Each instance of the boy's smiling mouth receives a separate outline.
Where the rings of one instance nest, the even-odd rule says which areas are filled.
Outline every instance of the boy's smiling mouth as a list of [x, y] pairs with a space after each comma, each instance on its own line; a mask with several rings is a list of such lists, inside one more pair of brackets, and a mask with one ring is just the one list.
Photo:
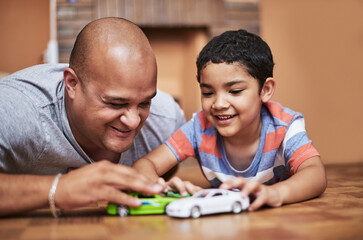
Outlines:
[[226, 120], [236, 117], [234, 116], [237, 116], [237, 114], [236, 114], [232, 115], [215, 115], [214, 117], [218, 120], [223, 120], [221, 121]]

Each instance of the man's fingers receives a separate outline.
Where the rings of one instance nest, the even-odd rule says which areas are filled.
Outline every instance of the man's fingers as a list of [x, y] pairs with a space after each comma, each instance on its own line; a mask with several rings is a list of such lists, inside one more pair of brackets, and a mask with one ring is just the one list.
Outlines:
[[103, 161], [91, 164], [63, 175], [58, 184], [58, 188], [55, 197], [56, 204], [63, 209], [70, 209], [87, 205], [91, 203], [103, 200], [112, 201], [122, 204], [133, 206], [138, 206], [140, 202], [126, 193], [119, 191], [122, 190], [129, 190], [139, 192], [146, 194], [157, 194], [161, 192], [163, 188], [161, 185], [151, 181], [134, 170], [129, 167], [111, 163], [108, 161]]
[[159, 177], [158, 180], [158, 184], [159, 184], [165, 187], [166, 184], [165, 180], [161, 177]]
[[109, 186], [107, 186], [108, 193], [105, 195], [109, 196], [103, 199], [104, 200], [109, 202], [113, 202], [119, 204], [126, 205], [132, 207], [137, 207], [141, 205], [142, 203], [142, 201], [141, 200], [130, 195], [124, 192], [120, 191], [119, 190]]
[[111, 185], [118, 189], [125, 190], [130, 190], [150, 194], [156, 194], [162, 192], [163, 186], [152, 181], [146, 177], [138, 173], [136, 170], [126, 166], [111, 163], [107, 161], [103, 161], [103, 164], [99, 164], [100, 172], [100, 178], [102, 178], [101, 182], [105, 184]]

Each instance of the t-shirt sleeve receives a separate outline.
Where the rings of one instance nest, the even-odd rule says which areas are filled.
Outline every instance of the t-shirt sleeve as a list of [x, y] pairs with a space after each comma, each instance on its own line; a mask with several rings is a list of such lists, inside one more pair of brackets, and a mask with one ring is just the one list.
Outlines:
[[316, 149], [312, 144], [312, 141], [308, 137], [305, 128], [305, 122], [303, 117], [299, 113], [289, 126], [287, 130], [285, 138], [283, 142], [285, 159], [287, 164], [289, 164], [292, 173], [295, 174], [299, 166], [306, 160], [315, 156], [320, 156], [319, 152]]
[[35, 161], [44, 150], [45, 145], [42, 139], [41, 135], [44, 134], [38, 112], [36, 110], [33, 104], [32, 105], [26, 96], [17, 91], [0, 91], [0, 153], [0, 172], [5, 172], [10, 173], [17, 172], [25, 166], [31, 166], [33, 161]]
[[186, 123], [180, 128], [165, 142], [166, 144], [171, 150], [174, 154], [178, 160], [180, 162], [184, 160], [189, 157], [195, 157], [194, 144], [195, 140], [194, 121], [197, 119], [192, 119]]

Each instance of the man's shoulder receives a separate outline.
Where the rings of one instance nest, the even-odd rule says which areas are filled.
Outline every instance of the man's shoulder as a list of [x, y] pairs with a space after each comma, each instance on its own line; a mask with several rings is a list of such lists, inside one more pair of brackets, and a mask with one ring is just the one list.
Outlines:
[[184, 113], [183, 111], [173, 97], [167, 93], [162, 91], [163, 90], [158, 89], [157, 91], [157, 95], [153, 98], [150, 110], [150, 113], [149, 117], [163, 118], [176, 119], [184, 118]]
[[63, 97], [58, 95], [62, 92], [60, 87], [63, 79], [63, 72], [64, 68], [68, 66], [67, 64], [42, 64], [20, 70], [0, 80], [1, 89], [0, 91], [10, 93], [12, 94], [13, 98], [23, 98], [25, 96], [32, 101], [35, 105], [41, 104], [41, 105], [56, 101], [56, 99]]
[[32, 66], [15, 72], [4, 78], [1, 80], [7, 81], [20, 80], [29, 79], [35, 81], [38, 79], [43, 79], [44, 77], [48, 77], [54, 75], [59, 75], [59, 73], [63, 73], [64, 68], [65, 68], [69, 65], [67, 64], [41, 64], [33, 66]]

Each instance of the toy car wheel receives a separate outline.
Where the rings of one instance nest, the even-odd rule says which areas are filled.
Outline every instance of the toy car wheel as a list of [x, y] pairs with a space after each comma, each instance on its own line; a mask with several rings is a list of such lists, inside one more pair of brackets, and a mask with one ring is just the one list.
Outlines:
[[232, 208], [232, 212], [236, 214], [241, 212], [242, 211], [242, 207], [240, 203], [239, 202], [235, 202], [234, 204], [233, 202]]
[[117, 211], [119, 215], [119, 216], [123, 217], [128, 215], [129, 214], [129, 210], [128, 207], [124, 206], [119, 206], [117, 210]]
[[194, 218], [199, 218], [201, 216], [200, 209], [199, 207], [195, 206], [193, 208], [192, 206], [191, 213], [191, 217]]

